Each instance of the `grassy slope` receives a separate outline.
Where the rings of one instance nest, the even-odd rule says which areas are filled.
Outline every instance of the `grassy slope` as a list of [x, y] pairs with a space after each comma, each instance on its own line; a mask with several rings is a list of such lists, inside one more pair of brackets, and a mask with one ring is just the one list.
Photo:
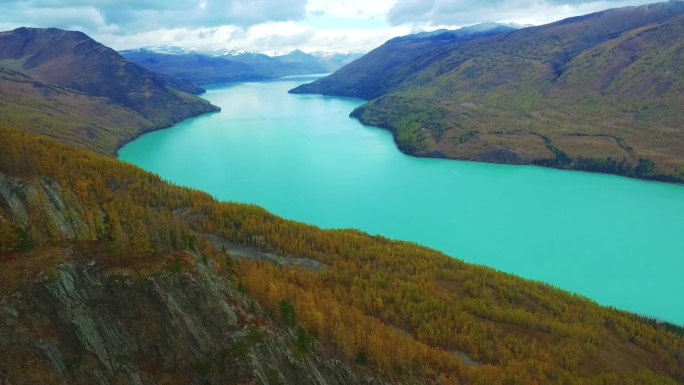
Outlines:
[[[310, 258], [330, 266], [319, 272], [273, 266], [267, 263], [242, 261], [239, 270], [250, 292], [276, 315], [279, 300], [290, 297], [294, 301], [301, 323], [317, 337], [329, 353], [351, 362], [365, 340], [371, 366], [388, 378], [420, 378], [431, 383], [441, 377], [451, 384], [460, 381], [492, 384], [522, 381], [545, 383], [639, 383], [659, 381], [664, 384], [684, 383], [684, 337], [633, 315], [604, 308], [592, 302], [547, 286], [456, 260], [410, 243], [396, 242], [350, 230], [328, 231], [279, 218], [253, 206], [216, 202], [206, 194], [169, 185], [153, 175], [110, 158], [98, 156], [45, 139], [0, 128], [0, 174], [23, 181], [20, 188], [7, 190], [29, 201], [25, 223], [4, 204], [0, 204], [0, 231], [10, 220], [25, 239], [27, 232], [34, 244], [61, 244], [65, 238], [102, 241], [125, 264], [144, 259], [165, 261], [165, 255], [189, 243], [189, 235], [195, 234], [197, 249], [213, 258], [220, 255], [201, 234], [211, 234], [234, 243], [264, 248], [280, 255]], [[23, 195], [20, 190], [38, 182], [63, 196], [65, 204], [53, 206], [57, 200], [41, 198], [41, 192]], [[463, 365], [462, 354], [478, 362], [478, 366]]]
[[417, 71], [423, 68], [426, 63], [417, 63], [418, 58], [438, 52], [442, 48], [475, 39], [484, 38], [511, 32], [514, 28], [499, 25], [483, 30], [474, 30], [466, 28], [425, 37], [410, 35], [393, 39], [327, 77], [318, 80], [312, 83], [302, 85], [292, 90], [291, 93], [317, 93], [329, 95], [346, 96], [361, 98], [369, 100], [376, 98], [396, 88], [405, 80], [405, 76], [401, 75], [408, 67], [412, 71]]
[[71, 143], [86, 145], [89, 149], [102, 153], [113, 154], [121, 144], [146, 131], [171, 125], [189, 117], [218, 109], [206, 101], [177, 89], [160, 77], [125, 60], [114, 51], [98, 43], [81, 33], [50, 29], [21, 29], [0, 33], [0, 80], [2, 87], [0, 102], [6, 108], [0, 109], [0, 122], [26, 128], [35, 127], [44, 134], [55, 137], [68, 137]]
[[28, 130], [48, 136], [100, 153], [112, 153], [122, 142], [135, 136], [140, 132], [155, 127], [153, 123], [134, 111], [112, 103], [106, 99], [93, 97], [56, 85], [37, 81], [19, 73], [0, 68], [0, 125]]
[[392, 87], [354, 113], [362, 122], [391, 129], [400, 148], [409, 154], [508, 163], [521, 163], [616, 173], [645, 178], [684, 181], [683, 83], [682, 37], [684, 2], [670, 2], [647, 6], [618, 9], [515, 32], [504, 36], [452, 45], [430, 53], [396, 70], [389, 81]]

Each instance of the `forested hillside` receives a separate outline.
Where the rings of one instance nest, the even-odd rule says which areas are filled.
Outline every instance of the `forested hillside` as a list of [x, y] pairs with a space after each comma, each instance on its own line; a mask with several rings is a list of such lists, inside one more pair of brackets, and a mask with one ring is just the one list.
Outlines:
[[684, 180], [684, 116], [681, 107], [684, 103], [683, 61], [684, 1], [671, 1], [649, 5], [614, 9], [496, 36], [441, 46], [395, 68], [388, 74], [378, 75], [383, 84], [376, 93], [366, 91], [376, 78], [359, 70], [353, 77], [340, 77], [346, 69], [295, 91], [363, 97], [373, 99], [352, 114], [363, 122], [391, 129], [400, 150], [415, 155], [519, 164], [529, 164], [612, 173], [636, 177], [680, 182]]
[[[108, 157], [93, 154], [4, 126], [0, 131], [0, 240], [3, 301], [40, 278], [60, 282], [66, 272], [51, 276], [56, 266], [66, 261], [76, 264], [91, 260], [116, 271], [140, 275], [143, 288], [146, 276], [167, 272], [182, 271], [193, 276], [192, 255], [226, 279], [225, 283], [257, 300], [267, 312], [250, 316], [259, 331], [271, 322], [294, 331], [292, 351], [294, 361], [316, 354], [345, 361], [359, 373], [371, 373], [394, 382], [494, 384], [524, 383], [553, 384], [684, 384], [684, 337], [682, 329], [599, 306], [590, 301], [537, 282], [532, 282], [482, 267], [470, 265], [417, 245], [375, 237], [351, 230], [325, 230], [282, 219], [254, 206], [217, 202], [207, 194], [166, 184], [158, 177]], [[0, 359], [0, 372], [28, 375], [33, 364], [62, 381], [94, 364], [86, 350], [74, 371], [60, 371], [46, 354], [32, 360]], [[127, 355], [125, 345], [106, 346], [96, 355], [144, 369], [148, 379], [173, 369], [173, 360], [154, 361], [155, 352]], [[13, 358], [21, 348], [31, 352], [31, 338], [45, 338], [58, 326], [47, 318], [39, 329], [47, 334], [28, 334], [23, 345], [12, 345]], [[211, 375], [233, 361], [215, 361], [196, 368], [196, 378]], [[223, 347], [227, 358], [244, 351], [245, 347], [233, 345]], [[245, 248], [254, 254], [275, 257], [264, 260], [246, 258]], [[54, 251], [66, 247], [75, 251], [68, 253]], [[101, 375], [111, 379], [113, 375], [110, 369]], [[247, 349], [260, 347], [255, 341]]]

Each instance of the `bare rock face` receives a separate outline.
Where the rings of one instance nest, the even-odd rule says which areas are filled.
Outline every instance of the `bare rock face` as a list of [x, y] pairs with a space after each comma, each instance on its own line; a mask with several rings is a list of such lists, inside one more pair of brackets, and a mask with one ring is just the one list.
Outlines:
[[293, 332], [268, 325], [267, 317], [257, 304], [237, 293], [226, 279], [218, 276], [199, 263], [195, 274], [163, 273], [149, 277], [134, 277], [106, 274], [93, 262], [86, 266], [62, 265], [56, 273], [35, 282], [29, 287], [0, 299], [0, 377], [9, 383], [132, 384], [178, 383], [191, 384], [235, 383], [311, 385], [356, 384], [373, 382], [358, 379], [349, 368], [338, 361], [324, 359], [315, 354], [303, 358], [295, 356], [289, 347], [294, 338]]
[[29, 180], [24, 180], [0, 173], [0, 216], [12, 219], [19, 228], [28, 229], [31, 225], [31, 218], [40, 217], [43, 223], [40, 227], [30, 228], [35, 242], [40, 243], [52, 236], [61, 239], [94, 239], [95, 235], [88, 229], [83, 216], [84, 208], [72, 192], [65, 189], [57, 182], [51, 179], [43, 177]]
[[[359, 384], [372, 382], [360, 379], [340, 361], [325, 359], [313, 352], [303, 357], [293, 354], [294, 331], [280, 327], [250, 298], [238, 292], [227, 278], [215, 272], [207, 261], [197, 255], [187, 272], [174, 272], [158, 267], [158, 273], [144, 274], [92, 261], [103, 256], [87, 255], [68, 246], [44, 248], [42, 253], [48, 253], [64, 263], [56, 269], [46, 266], [37, 266], [38, 276], [0, 290], [0, 384], [200, 384], [270, 384], [315, 385]], [[29, 217], [39, 213], [46, 223], [46, 230], [32, 229], [32, 238], [38, 245], [55, 236], [65, 242], [88, 242], [92, 237], [84, 223], [83, 208], [69, 191], [49, 178], [20, 179], [0, 173], [0, 217], [13, 220], [20, 229], [29, 226]], [[268, 254], [277, 263], [290, 260]], [[239, 249], [250, 255], [260, 255], [255, 250]], [[21, 255], [12, 258], [35, 258]]]

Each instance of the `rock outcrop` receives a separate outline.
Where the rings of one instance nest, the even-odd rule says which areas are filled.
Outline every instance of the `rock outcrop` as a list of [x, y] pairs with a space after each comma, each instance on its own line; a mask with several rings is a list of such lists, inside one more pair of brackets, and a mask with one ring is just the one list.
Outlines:
[[130, 276], [108, 273], [94, 262], [85, 265], [63, 264], [56, 272], [38, 280], [26, 288], [0, 299], [0, 373], [4, 373], [6, 383], [137, 384], [178, 383], [191, 384], [236, 383], [308, 385], [313, 384], [359, 384], [371, 381], [358, 379], [348, 367], [338, 361], [325, 359], [315, 354], [298, 358], [289, 347], [294, 339], [294, 332], [272, 325], [260, 306], [236, 291], [228, 280], [215, 274], [198, 260], [194, 274], [168, 272], [150, 276]]

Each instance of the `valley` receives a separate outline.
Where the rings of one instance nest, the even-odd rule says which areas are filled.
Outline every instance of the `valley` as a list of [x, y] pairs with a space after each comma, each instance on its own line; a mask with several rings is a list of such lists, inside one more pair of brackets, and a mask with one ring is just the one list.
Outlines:
[[410, 157], [397, 150], [388, 131], [363, 125], [346, 116], [363, 101], [355, 99], [287, 94], [287, 90], [311, 78], [300, 78], [208, 86], [205, 97], [223, 112], [191, 119], [171, 128], [145, 135], [120, 149], [119, 158], [153, 172], [174, 183], [206, 191], [222, 200], [256, 204], [284, 217], [327, 228], [356, 228], [370, 233], [419, 243], [442, 251], [454, 257], [532, 279], [543, 281], [611, 306], [678, 323], [684, 323], [684, 302], [675, 296], [660, 294], [684, 291], [679, 275], [684, 257], [684, 241], [675, 235], [684, 232], [684, 186], [640, 181], [603, 174], [571, 172], [526, 166], [515, 166]]
[[[395, 2], [339, 7], [329, 1], [277, 2], [93, 2], [84, 6], [67, 1], [31, 2], [9, 0], [0, 14], [0, 43], [0, 384], [387, 385], [391, 384], [478, 385], [674, 385], [684, 383], [684, 304], [682, 298], [684, 187], [641, 179], [681, 182], [681, 33], [684, 3], [679, 1], [612, 9], [529, 28], [514, 15], [558, 16], [606, 5], [548, 3], [532, 10], [522, 3], [497, 2], [515, 22], [483, 23], [487, 4], [474, 14], [449, 2]], [[481, 24], [434, 30], [450, 16], [449, 25], [471, 18]], [[360, 58], [355, 54], [391, 40]], [[338, 70], [327, 77], [310, 74]]]
[[125, 50], [121, 52], [122, 56], [146, 69], [178, 79], [199, 84], [271, 79], [280, 77], [332, 72], [363, 55], [356, 53], [329, 55], [314, 55], [305, 53], [300, 50], [296, 50], [284, 55], [273, 56], [252, 52], [223, 52], [215, 53], [207, 52], [187, 51], [171, 47], [162, 49], [146, 48], [134, 50]]

